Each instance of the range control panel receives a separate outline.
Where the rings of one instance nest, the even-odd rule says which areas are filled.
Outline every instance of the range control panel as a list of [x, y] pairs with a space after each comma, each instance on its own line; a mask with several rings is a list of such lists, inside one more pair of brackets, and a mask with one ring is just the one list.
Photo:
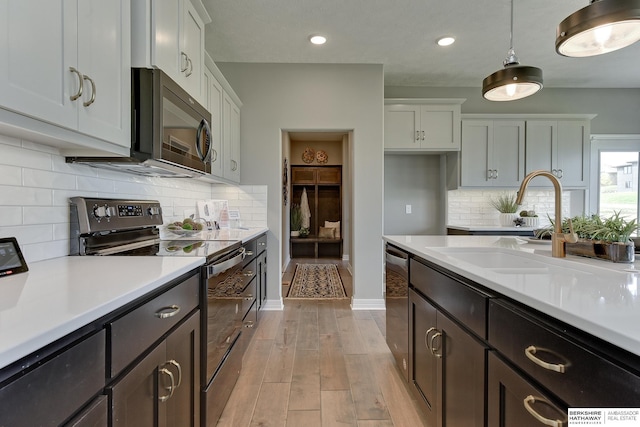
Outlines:
[[157, 225], [162, 225], [162, 210], [159, 202], [152, 200], [131, 200], [75, 197], [70, 199], [71, 203], [70, 213], [71, 217], [71, 227], [81, 234], [103, 231], [119, 231]]

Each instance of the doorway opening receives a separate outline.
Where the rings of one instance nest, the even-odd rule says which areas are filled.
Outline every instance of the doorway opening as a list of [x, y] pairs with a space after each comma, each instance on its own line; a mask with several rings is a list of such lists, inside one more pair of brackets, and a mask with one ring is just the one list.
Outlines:
[[[351, 146], [352, 130], [289, 130], [282, 132], [283, 178], [282, 252], [283, 272], [291, 271], [290, 264], [294, 267], [297, 262], [315, 260], [339, 264], [345, 267], [339, 269], [342, 276], [351, 270], [349, 262], [351, 253], [352, 165]], [[283, 274], [283, 283], [287, 282], [287, 275]]]

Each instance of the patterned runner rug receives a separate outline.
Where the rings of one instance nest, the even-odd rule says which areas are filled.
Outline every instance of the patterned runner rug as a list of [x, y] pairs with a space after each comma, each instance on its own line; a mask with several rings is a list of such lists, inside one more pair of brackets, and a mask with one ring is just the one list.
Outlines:
[[347, 298], [344, 287], [335, 264], [297, 264], [291, 286], [287, 297], [297, 299], [318, 299], [329, 298], [338, 299]]

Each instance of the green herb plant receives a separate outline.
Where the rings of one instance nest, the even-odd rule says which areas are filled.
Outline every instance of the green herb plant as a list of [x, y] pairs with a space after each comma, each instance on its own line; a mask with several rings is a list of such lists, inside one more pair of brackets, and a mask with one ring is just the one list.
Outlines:
[[493, 207], [501, 213], [516, 213], [519, 205], [516, 202], [516, 195], [513, 193], [503, 193], [498, 196], [490, 199], [490, 203], [492, 207]]
[[301, 229], [302, 225], [302, 215], [300, 206], [296, 204], [291, 205], [290, 220], [290, 227], [291, 231], [298, 231]]
[[[574, 232], [577, 234], [579, 239], [596, 241], [606, 243], [617, 243], [626, 244], [631, 242], [631, 236], [638, 231], [639, 226], [636, 219], [628, 220], [615, 211], [613, 215], [607, 218], [603, 218], [597, 215], [583, 216], [576, 216], [571, 218]], [[547, 228], [539, 230], [535, 233], [538, 238], [543, 238], [554, 233], [554, 221], [549, 217], [551, 225]], [[565, 218], [562, 223], [562, 233], [570, 233], [569, 221]]]

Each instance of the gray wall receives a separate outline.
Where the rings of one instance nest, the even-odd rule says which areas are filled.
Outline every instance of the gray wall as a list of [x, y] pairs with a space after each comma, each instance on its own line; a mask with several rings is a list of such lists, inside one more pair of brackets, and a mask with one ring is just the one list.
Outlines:
[[636, 88], [624, 89], [581, 89], [559, 88], [545, 88], [536, 95], [515, 102], [492, 102], [483, 99], [481, 95], [481, 81], [476, 88], [420, 87], [385, 87], [384, 98], [467, 98], [462, 105], [462, 113], [520, 113], [593, 114], [597, 114], [591, 125], [591, 134], [640, 134], [640, 89]]
[[[444, 230], [444, 211], [442, 207], [445, 192], [444, 187], [440, 182], [440, 155], [390, 155], [385, 155], [384, 172], [384, 234], [393, 235], [417, 234], [424, 235], [442, 234]], [[405, 209], [407, 204], [412, 205], [412, 213], [407, 215]]]
[[[216, 63], [243, 103], [241, 125], [241, 183], [246, 184], [266, 184], [268, 188], [268, 207], [269, 247], [280, 248], [282, 236], [282, 156], [281, 131], [353, 131], [351, 148], [352, 176], [352, 242], [350, 257], [353, 271], [355, 308], [384, 307], [382, 296], [383, 282], [382, 254], [383, 154], [383, 65], [284, 64]], [[268, 300], [280, 299], [281, 253], [274, 253], [268, 260], [269, 281]]]

